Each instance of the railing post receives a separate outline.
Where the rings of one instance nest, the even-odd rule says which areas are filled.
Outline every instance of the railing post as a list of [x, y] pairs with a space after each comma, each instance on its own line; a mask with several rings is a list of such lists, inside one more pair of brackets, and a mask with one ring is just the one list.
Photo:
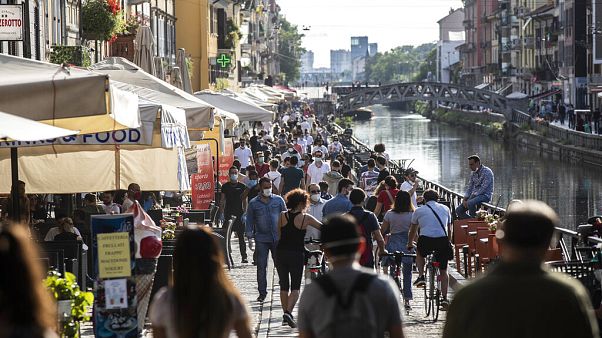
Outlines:
[[462, 247], [463, 260], [464, 276], [468, 278], [470, 276], [469, 265], [469, 259], [468, 255], [469, 247], [466, 245]]

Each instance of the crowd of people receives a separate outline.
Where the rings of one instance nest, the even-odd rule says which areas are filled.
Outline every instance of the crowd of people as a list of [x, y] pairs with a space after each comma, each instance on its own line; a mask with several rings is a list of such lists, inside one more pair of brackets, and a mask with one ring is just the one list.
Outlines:
[[[435, 190], [427, 189], [419, 196], [418, 170], [407, 168], [401, 174], [392, 172], [384, 144], [377, 144], [365, 165], [354, 171], [339, 136], [331, 134], [308, 109], [283, 112], [273, 125], [264, 125], [242, 134], [235, 145], [235, 160], [220, 191], [219, 208], [222, 221], [234, 219], [233, 229], [238, 239], [242, 264], [248, 264], [247, 243], [254, 246], [252, 264], [257, 266], [257, 302], [263, 302], [268, 295], [267, 270], [270, 254], [278, 273], [283, 326], [298, 327], [300, 337], [404, 337], [401, 308], [412, 309], [412, 286], [424, 287], [425, 257], [434, 251], [441, 274], [441, 309], [449, 311], [443, 337], [520, 337], [546, 336], [555, 337], [599, 337], [599, 332], [592, 306], [583, 287], [577, 283], [548, 272], [542, 264], [558, 219], [554, 211], [541, 202], [529, 201], [518, 203], [509, 208], [500, 227], [501, 261], [487, 276], [459, 291], [452, 300], [448, 300], [448, 261], [454, 257], [450, 245], [452, 211], [457, 218], [473, 218], [480, 204], [492, 201], [494, 174], [475, 154], [467, 159], [472, 174], [461, 205], [454, 210], [443, 204]], [[176, 238], [173, 283], [155, 295], [150, 311], [154, 338], [226, 337], [234, 330], [239, 337], [252, 337], [248, 305], [223, 270], [224, 258], [218, 243], [207, 227], [186, 229]], [[3, 226], [0, 232], [0, 337], [53, 337], [54, 323], [48, 295], [41, 291], [41, 274], [32, 258], [33, 247], [20, 227]], [[144, 195], [134, 182], [117, 204], [111, 192], [104, 192], [98, 205], [95, 193], [84, 196], [84, 204], [72, 217], [57, 215], [57, 225], [44, 234], [46, 239], [67, 238], [80, 241], [85, 237], [76, 226], [93, 214], [125, 212], [136, 201], [150, 210], [159, 204], [156, 195]], [[323, 249], [332, 269], [301, 289], [306, 263], [305, 250]], [[417, 277], [412, 284], [413, 260], [407, 256], [402, 262], [402, 293], [387, 274], [393, 274], [392, 259], [380, 255], [397, 251], [416, 255]], [[24, 280], [29, 295], [12, 294], [6, 290], [21, 289], [14, 281]], [[20, 213], [23, 219], [31, 213], [13, 212], [8, 206], [7, 218]], [[176, 202], [178, 195], [164, 193], [163, 198]], [[24, 183], [17, 194], [26, 203]], [[298, 319], [292, 315], [298, 302]], [[310, 239], [319, 240], [322, 244], [307, 243]], [[25, 300], [24, 307], [12, 306]], [[34, 305], [36, 311], [26, 311]]]

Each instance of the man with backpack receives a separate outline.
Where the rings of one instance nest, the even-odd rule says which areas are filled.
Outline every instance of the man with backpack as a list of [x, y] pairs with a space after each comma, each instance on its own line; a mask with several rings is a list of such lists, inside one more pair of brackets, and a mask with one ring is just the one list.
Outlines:
[[366, 243], [365, 248], [361, 255], [359, 262], [363, 267], [374, 268], [373, 243], [374, 239], [377, 243], [379, 252], [386, 253], [384, 240], [380, 231], [380, 226], [377, 218], [374, 213], [368, 211], [363, 208], [363, 203], [367, 197], [365, 193], [362, 189], [356, 188], [350, 192], [349, 198], [353, 206], [348, 214], [354, 217], [359, 227], [360, 232], [363, 236]]
[[324, 250], [333, 268], [325, 275], [319, 277], [312, 283], [307, 285], [301, 297], [298, 315], [299, 338], [340, 337], [358, 337], [369, 338], [384, 337], [387, 331], [390, 338], [402, 338], [403, 334], [400, 307], [400, 296], [399, 291], [391, 279], [385, 275], [377, 275], [372, 271], [361, 268], [357, 260], [368, 243], [358, 232], [355, 218], [348, 215], [338, 215], [328, 220], [322, 228], [322, 241]]

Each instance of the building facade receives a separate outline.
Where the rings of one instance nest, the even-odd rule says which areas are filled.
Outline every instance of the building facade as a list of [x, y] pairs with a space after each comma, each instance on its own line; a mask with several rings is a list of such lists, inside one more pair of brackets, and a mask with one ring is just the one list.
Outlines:
[[448, 83], [454, 82], [452, 71], [460, 61], [460, 52], [456, 49], [465, 42], [464, 34], [465, 35], [463, 23], [464, 19], [464, 9], [457, 9], [455, 10], [451, 10], [448, 15], [438, 21], [439, 27], [439, 39], [437, 45], [437, 78], [439, 82]]

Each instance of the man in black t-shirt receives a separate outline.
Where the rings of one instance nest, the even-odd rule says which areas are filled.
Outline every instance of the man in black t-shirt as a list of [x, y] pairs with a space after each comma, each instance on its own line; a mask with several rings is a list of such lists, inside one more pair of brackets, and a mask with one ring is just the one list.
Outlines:
[[242, 263], [247, 263], [246, 245], [244, 237], [244, 227], [241, 220], [243, 212], [243, 194], [247, 187], [238, 181], [238, 169], [233, 166], [229, 170], [229, 181], [223, 184], [221, 189], [220, 208], [220, 212], [222, 213], [224, 221], [228, 222], [231, 217], [235, 215], [236, 219], [233, 225], [233, 231], [236, 232], [239, 242], [240, 250], [242, 258]]
[[378, 156], [376, 159], [376, 164], [379, 170], [379, 174], [377, 179], [377, 183], [379, 183], [385, 179], [386, 177], [390, 175], [388, 168], [386, 166], [387, 162], [386, 158], [382, 156]]
[[305, 189], [304, 178], [304, 173], [302, 169], [298, 168], [298, 163], [299, 159], [295, 156], [291, 156], [290, 159], [290, 166], [281, 170], [281, 178], [279, 190], [281, 192], [281, 196], [283, 196], [290, 191], [298, 188]]

